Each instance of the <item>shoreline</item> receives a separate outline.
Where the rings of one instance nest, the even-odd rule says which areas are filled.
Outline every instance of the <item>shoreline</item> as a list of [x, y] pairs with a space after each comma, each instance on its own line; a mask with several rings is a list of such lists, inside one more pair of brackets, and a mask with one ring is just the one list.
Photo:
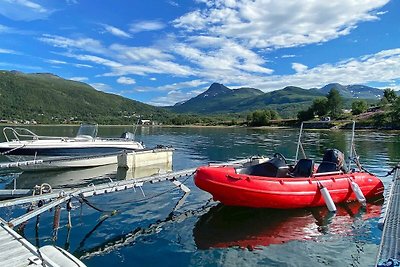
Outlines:
[[[167, 128], [222, 128], [240, 128], [256, 130], [279, 129], [298, 129], [300, 125], [286, 126], [279, 126], [275, 125], [265, 126], [253, 126], [231, 125], [201, 125], [191, 124], [189, 125], [138, 125], [138, 127]], [[77, 127], [81, 124], [7, 124], [9, 123], [2, 124], [1, 122], [0, 127], [55, 127]], [[384, 127], [384, 128], [369, 126], [360, 125], [356, 123], [356, 130], [371, 131], [375, 130], [380, 131], [400, 131], [400, 128], [390, 127], [391, 128]], [[349, 130], [345, 127], [333, 128], [335, 127], [313, 127], [315, 126], [305, 129], [314, 130]], [[129, 124], [118, 125], [104, 124], [99, 124], [98, 127], [135, 127], [135, 125]], [[318, 124], [317, 120], [315, 124]]]

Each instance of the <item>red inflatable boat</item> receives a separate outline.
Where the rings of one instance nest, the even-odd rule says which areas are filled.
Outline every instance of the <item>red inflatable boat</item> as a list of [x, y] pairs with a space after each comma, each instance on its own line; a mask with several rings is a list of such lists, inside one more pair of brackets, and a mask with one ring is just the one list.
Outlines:
[[355, 182], [359, 187], [366, 199], [375, 198], [383, 194], [383, 184], [377, 177], [365, 172], [360, 172], [344, 173], [339, 171], [335, 172], [315, 173], [308, 177], [292, 177], [285, 175], [269, 176], [263, 176], [256, 171], [260, 169], [274, 168], [274, 159], [263, 163], [245, 168], [236, 168], [232, 166], [208, 167], [201, 167], [197, 169], [194, 180], [196, 185], [201, 189], [210, 193], [215, 200], [229, 206], [240, 206], [264, 208], [277, 208], [281, 209], [314, 207], [327, 205], [321, 193], [321, 186], [325, 187], [329, 192], [334, 203], [338, 203], [356, 200], [356, 196], [352, 188], [351, 182]]
[[[335, 149], [327, 150], [320, 164], [315, 165], [313, 160], [305, 158], [296, 161], [294, 165], [287, 164], [286, 160], [280, 153], [276, 153], [273, 158], [261, 163], [248, 166], [204, 166], [197, 169], [194, 179], [196, 186], [212, 195], [215, 200], [229, 206], [240, 206], [262, 208], [270, 208], [285, 209], [314, 207], [327, 205], [329, 210], [335, 211], [335, 203], [347, 202], [357, 200], [364, 203], [366, 199], [380, 197], [383, 193], [383, 185], [380, 179], [366, 171], [361, 167], [357, 156], [351, 157], [356, 154], [352, 143], [350, 157], [358, 169], [350, 169], [351, 162], [346, 166], [343, 153]], [[299, 137], [298, 148], [302, 148]], [[297, 150], [296, 159], [298, 154]]]

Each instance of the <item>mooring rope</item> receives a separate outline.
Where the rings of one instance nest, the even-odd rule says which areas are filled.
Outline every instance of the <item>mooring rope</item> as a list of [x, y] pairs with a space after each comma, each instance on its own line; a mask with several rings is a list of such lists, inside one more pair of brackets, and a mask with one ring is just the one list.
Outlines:
[[117, 210], [105, 210], [95, 206], [95, 205], [90, 202], [85, 197], [81, 196], [80, 198], [79, 196], [79, 200], [80, 200], [84, 203], [88, 205], [90, 207], [100, 212], [107, 213], [112, 213], [112, 214], [117, 212]]
[[400, 164], [397, 165], [390, 170], [384, 177], [386, 177], [393, 174], [394, 171], [397, 171], [395, 170], [400, 168]]
[[7, 151], [0, 153], [0, 155], [5, 155], [14, 151], [18, 149], [22, 148], [26, 146], [26, 144], [24, 144], [18, 147], [16, 147]]

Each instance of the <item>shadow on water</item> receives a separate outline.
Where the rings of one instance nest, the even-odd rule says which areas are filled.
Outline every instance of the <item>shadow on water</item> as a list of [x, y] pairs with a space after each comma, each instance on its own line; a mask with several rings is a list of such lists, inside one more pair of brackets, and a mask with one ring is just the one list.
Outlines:
[[107, 215], [102, 218], [98, 222], [84, 237], [79, 243], [79, 245], [74, 252], [75, 255], [82, 259], [90, 258], [91, 257], [109, 253], [116, 250], [126, 247], [133, 246], [138, 238], [154, 235], [158, 234], [166, 224], [171, 224], [179, 221], [180, 222], [192, 217], [197, 216], [203, 212], [210, 204], [210, 200], [203, 206], [196, 210], [189, 210], [181, 213], [177, 213], [176, 210], [182, 206], [189, 193], [185, 193], [175, 204], [175, 205], [171, 212], [163, 219], [150, 224], [146, 227], [137, 227], [126, 233], [112, 237], [95, 246], [90, 246], [90, 237], [96, 233], [96, 231], [110, 216]]
[[196, 245], [199, 249], [238, 247], [252, 249], [273, 244], [280, 244], [295, 240], [311, 240], [321, 235], [327, 234], [344, 233], [350, 234], [356, 221], [379, 217], [380, 213], [381, 204], [368, 204], [366, 208], [355, 202], [339, 205], [336, 214], [330, 212], [324, 207], [309, 209], [279, 210], [267, 209], [260, 209], [237, 207], [230, 207], [220, 204], [211, 208], [208, 212], [200, 217], [193, 230], [193, 234]]

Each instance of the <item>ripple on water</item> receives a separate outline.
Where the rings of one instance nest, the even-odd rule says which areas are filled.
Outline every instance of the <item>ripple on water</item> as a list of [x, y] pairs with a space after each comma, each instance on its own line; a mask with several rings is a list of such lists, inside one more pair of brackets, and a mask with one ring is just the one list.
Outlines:
[[[335, 217], [324, 216], [325, 208], [318, 209], [318, 212], [307, 210], [286, 211], [280, 212], [264, 210], [232, 209], [220, 210], [218, 203], [212, 201], [209, 194], [195, 187], [192, 176], [184, 182], [192, 189], [181, 208], [173, 210], [183, 193], [170, 183], [144, 184], [143, 189], [148, 199], [144, 199], [140, 190], [123, 192], [89, 199], [92, 203], [106, 211], [118, 209], [118, 213], [113, 216], [106, 212], [100, 213], [83, 204], [82, 211], [79, 202], [74, 201], [75, 208], [72, 212], [73, 226], [69, 235], [66, 226], [66, 212], [63, 208], [56, 244], [80, 256], [88, 266], [108, 266], [112, 265], [127, 266], [137, 265], [144, 266], [373, 266], [381, 234], [376, 226], [380, 208], [379, 204], [365, 212], [354, 207], [341, 207]], [[218, 162], [258, 155], [271, 155], [276, 152], [281, 152], [290, 158], [294, 157], [298, 135], [298, 130], [203, 129], [183, 128], [148, 128], [139, 130], [136, 137], [150, 147], [160, 144], [170, 145], [175, 148], [173, 163], [175, 170], [196, 167], [212, 161]], [[390, 132], [366, 131], [356, 133], [356, 148], [363, 166], [380, 177], [384, 176], [390, 168], [400, 160], [400, 137]], [[317, 131], [307, 130], [304, 136], [306, 155], [320, 161], [326, 148], [337, 147], [347, 154], [351, 135], [350, 131]], [[41, 215], [37, 241], [34, 218], [26, 225], [25, 236], [34, 244], [38, 241], [41, 245], [53, 243], [52, 239], [53, 211]], [[10, 218], [26, 212], [26, 206], [18, 208], [0, 210], [0, 217]], [[0, 185], [8, 184], [13, 174], [0, 175]], [[59, 176], [49, 174], [42, 177], [51, 183]], [[391, 177], [382, 178], [386, 186], [390, 181]], [[107, 133], [112, 136], [116, 130], [110, 128]], [[115, 136], [120, 134], [119, 129]]]

